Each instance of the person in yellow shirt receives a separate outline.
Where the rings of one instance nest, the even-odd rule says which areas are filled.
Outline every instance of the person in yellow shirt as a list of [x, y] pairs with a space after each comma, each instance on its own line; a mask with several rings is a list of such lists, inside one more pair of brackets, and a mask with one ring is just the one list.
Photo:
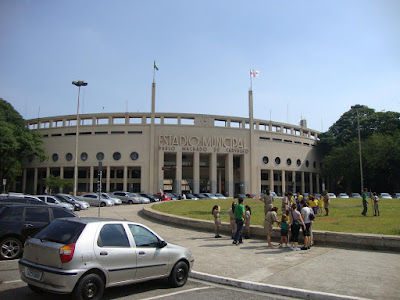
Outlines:
[[322, 214], [321, 215], [323, 214], [323, 210], [324, 204], [323, 197], [321, 194], [318, 200], [318, 214]]
[[309, 196], [308, 198], [309, 206], [313, 211], [315, 215], [317, 212], [317, 205], [314, 201], [314, 197], [312, 196]]

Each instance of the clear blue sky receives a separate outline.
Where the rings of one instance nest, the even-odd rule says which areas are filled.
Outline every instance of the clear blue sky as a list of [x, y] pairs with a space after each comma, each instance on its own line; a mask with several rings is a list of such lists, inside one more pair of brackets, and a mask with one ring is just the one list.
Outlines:
[[253, 80], [255, 118], [285, 122], [298, 125], [301, 117], [307, 119], [309, 128], [326, 131], [353, 104], [363, 104], [380, 111], [400, 111], [400, 0], [257, 1], [215, 0], [189, 1], [125, 1], [117, 0], [109, 1], [95, 0], [65, 1], [43, 0], [34, 1], [0, 0], [0, 97], [8, 101], [25, 119], [68, 114], [76, 114], [77, 88], [70, 83], [74, 80], [83, 80], [89, 83], [81, 92], [81, 113], [116, 112], [149, 112], [151, 107], [151, 87], [154, 59], [160, 69], [157, 73], [156, 111], [228, 115], [248, 117], [249, 69], [260, 70], [260, 76]]

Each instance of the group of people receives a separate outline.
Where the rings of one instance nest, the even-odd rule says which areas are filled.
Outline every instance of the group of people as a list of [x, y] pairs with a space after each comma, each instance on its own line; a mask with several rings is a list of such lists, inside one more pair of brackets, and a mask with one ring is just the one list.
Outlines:
[[[374, 215], [372, 216], [380, 216], [379, 205], [379, 197], [376, 192], [371, 192], [370, 194], [371, 200], [371, 204], [373, 205], [373, 209]], [[364, 216], [368, 215], [367, 214], [368, 206], [368, 189], [366, 188], [364, 188], [362, 195], [363, 210], [361, 214]]]
[[[279, 247], [289, 247], [289, 232], [291, 233], [290, 240], [290, 248], [295, 251], [302, 250], [308, 250], [312, 245], [312, 226], [315, 215], [322, 214], [323, 207], [325, 207], [326, 215], [329, 215], [329, 204], [330, 200], [327, 191], [324, 191], [324, 195], [319, 199], [311, 195], [305, 198], [299, 193], [294, 195], [290, 192], [285, 195], [282, 199], [282, 206], [281, 204], [282, 215], [280, 220], [278, 220], [278, 207], [274, 206], [275, 199], [267, 189], [261, 200], [264, 204], [264, 215], [265, 213], [264, 228], [267, 239], [268, 247], [276, 247], [271, 242], [271, 235], [273, 231], [273, 224], [276, 223], [281, 227], [281, 237]], [[228, 211], [230, 218], [230, 226], [232, 234], [233, 244], [237, 245], [243, 243], [242, 238], [250, 238], [251, 210], [250, 206], [244, 204], [244, 199], [239, 197], [238, 204], [234, 201], [231, 207]], [[215, 238], [220, 238], [219, 231], [221, 224], [220, 214], [221, 210], [219, 206], [215, 205], [212, 210], [215, 226]], [[304, 247], [298, 248], [298, 240], [300, 229], [303, 228], [304, 242]]]
[[[281, 205], [282, 215], [280, 221], [277, 216], [278, 208], [279, 207], [273, 206], [275, 199], [267, 189], [260, 201], [264, 202], [264, 212], [265, 214], [264, 227], [267, 238], [268, 247], [276, 247], [271, 242], [271, 235], [273, 231], [273, 224], [276, 223], [280, 226], [281, 230], [279, 247], [289, 247], [289, 230], [291, 234], [290, 239], [290, 248], [295, 251], [304, 250], [308, 250], [312, 245], [312, 226], [315, 216], [318, 212], [316, 207], [320, 207], [318, 200], [311, 196], [304, 198], [298, 193], [294, 196], [290, 191], [282, 200], [282, 207]], [[304, 241], [303, 247], [299, 248], [298, 246], [300, 227], [303, 231]], [[326, 207], [329, 207], [329, 201]], [[329, 211], [328, 209], [326, 214], [327, 216]], [[311, 207], [310, 203], [313, 203]]]

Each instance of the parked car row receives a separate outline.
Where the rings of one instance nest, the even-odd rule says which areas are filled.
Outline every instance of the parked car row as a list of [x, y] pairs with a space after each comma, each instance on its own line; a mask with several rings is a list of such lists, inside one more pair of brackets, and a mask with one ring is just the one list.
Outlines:
[[[361, 198], [363, 197], [359, 194], [361, 193], [352, 193], [348, 195], [349, 194], [344, 193], [340, 193], [338, 196], [338, 198]], [[392, 196], [388, 193], [381, 193], [377, 195], [380, 197], [378, 198], [385, 199], [389, 199], [396, 198], [400, 199], [400, 193], [396, 193]], [[369, 198], [371, 196], [369, 192], [368, 191], [367, 195]], [[336, 196], [335, 197], [331, 197], [331, 198], [335, 198]]]
[[[7, 260], [16, 258], [21, 255], [24, 243], [27, 238], [34, 235], [38, 232], [54, 219], [70, 217], [75, 218], [79, 216], [71, 212], [60, 206], [54, 205], [48, 205], [42, 201], [42, 205], [19, 202], [14, 202], [0, 201], [0, 259]], [[24, 198], [18, 197], [14, 198], [24, 200]]]

